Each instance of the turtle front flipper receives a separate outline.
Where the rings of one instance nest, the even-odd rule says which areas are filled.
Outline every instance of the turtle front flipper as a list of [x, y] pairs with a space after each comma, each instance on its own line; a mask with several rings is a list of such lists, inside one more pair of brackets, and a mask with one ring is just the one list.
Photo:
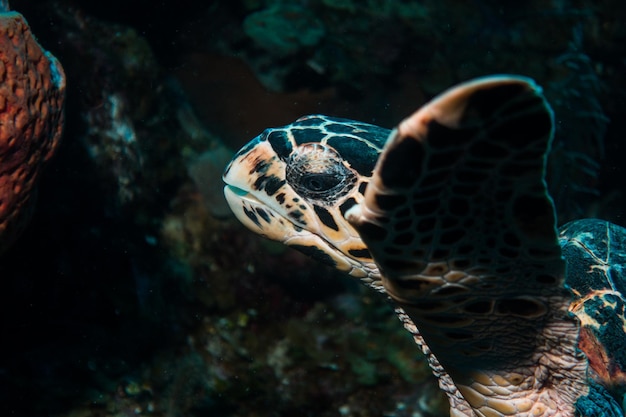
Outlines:
[[[576, 400], [588, 392], [586, 379], [587, 361], [576, 349], [578, 325], [568, 313], [570, 296], [563, 284], [564, 264], [557, 237], [554, 208], [544, 181], [546, 158], [553, 132], [553, 115], [539, 88], [531, 80], [520, 77], [499, 76], [480, 79], [460, 85], [439, 96], [402, 122], [392, 133], [379, 159], [365, 194], [365, 202], [346, 212], [346, 217], [358, 231], [380, 269], [385, 289], [406, 314], [405, 325], [410, 331], [417, 327], [426, 344], [449, 375], [465, 401], [479, 415], [574, 415]], [[458, 399], [451, 398], [451, 405], [458, 406]]]

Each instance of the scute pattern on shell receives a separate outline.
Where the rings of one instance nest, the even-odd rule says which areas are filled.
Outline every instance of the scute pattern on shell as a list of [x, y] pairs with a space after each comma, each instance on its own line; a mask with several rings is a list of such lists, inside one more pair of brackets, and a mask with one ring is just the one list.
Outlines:
[[623, 228], [605, 221], [596, 219], [585, 219], [571, 222], [563, 226], [559, 232], [564, 256], [567, 263], [567, 284], [576, 295], [570, 309], [581, 321], [581, 332], [579, 342], [580, 349], [587, 355], [594, 378], [619, 396], [626, 394], [626, 234]]

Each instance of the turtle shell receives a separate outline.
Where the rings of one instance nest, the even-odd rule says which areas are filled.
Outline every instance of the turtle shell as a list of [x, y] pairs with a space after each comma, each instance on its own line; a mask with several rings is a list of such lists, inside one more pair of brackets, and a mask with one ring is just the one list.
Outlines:
[[626, 392], [626, 317], [625, 313], [626, 299], [626, 229], [606, 221], [594, 219], [584, 219], [571, 222], [560, 228], [560, 236], [562, 249], [566, 262], [566, 283], [575, 295], [570, 310], [579, 318], [581, 325], [579, 348], [587, 355], [592, 371], [592, 377], [605, 386], [619, 398]]

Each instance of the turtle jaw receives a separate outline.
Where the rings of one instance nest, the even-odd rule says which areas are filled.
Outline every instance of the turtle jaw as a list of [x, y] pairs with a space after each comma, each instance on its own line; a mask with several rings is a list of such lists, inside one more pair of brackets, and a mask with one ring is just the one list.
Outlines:
[[374, 271], [367, 271], [363, 265], [346, 256], [337, 248], [329, 242], [318, 235], [297, 225], [281, 214], [269, 207], [257, 198], [249, 191], [227, 183], [224, 189], [224, 194], [228, 204], [238, 220], [251, 231], [271, 240], [277, 241], [294, 248], [316, 259], [350, 275], [364, 280], [368, 283], [378, 280]]
[[288, 236], [296, 230], [291, 222], [287, 221], [284, 217], [257, 199], [252, 193], [234, 185], [227, 184], [224, 188], [224, 193], [226, 200], [232, 211], [240, 222], [245, 225], [248, 229], [269, 239], [278, 241], [284, 243]]

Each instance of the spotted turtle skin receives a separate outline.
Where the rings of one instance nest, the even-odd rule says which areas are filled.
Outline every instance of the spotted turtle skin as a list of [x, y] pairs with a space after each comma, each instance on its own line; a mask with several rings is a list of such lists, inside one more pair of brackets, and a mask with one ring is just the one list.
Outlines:
[[539, 87], [526, 77], [502, 75], [471, 80], [440, 94], [391, 130], [360, 122], [317, 115], [300, 118], [291, 125], [266, 130], [237, 153], [224, 173], [226, 199], [238, 219], [253, 232], [293, 247], [355, 277], [390, 298], [401, 321], [426, 356], [439, 385], [449, 399], [451, 416], [623, 416], [624, 374], [626, 339], [623, 266], [625, 229], [605, 221], [590, 219], [575, 221], [557, 230], [555, 210], [545, 184], [545, 166], [554, 131], [553, 114]]

